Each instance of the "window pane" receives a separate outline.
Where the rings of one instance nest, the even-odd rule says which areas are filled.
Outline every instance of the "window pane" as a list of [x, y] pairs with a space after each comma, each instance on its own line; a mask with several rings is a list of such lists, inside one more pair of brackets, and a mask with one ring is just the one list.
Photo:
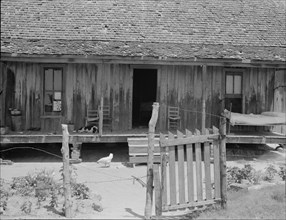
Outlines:
[[44, 102], [45, 112], [52, 112], [53, 102], [53, 92], [46, 92], [45, 95]]
[[241, 75], [235, 75], [234, 78], [234, 94], [239, 94], [243, 93], [241, 91], [241, 80], [242, 82], [241, 77]]
[[226, 94], [233, 94], [233, 75], [227, 75], [226, 78]]
[[61, 69], [58, 69], [54, 70], [54, 90], [60, 90], [61, 92], [62, 88], [62, 71]]
[[53, 88], [53, 70], [51, 69], [46, 69], [45, 72], [45, 90], [52, 90]]

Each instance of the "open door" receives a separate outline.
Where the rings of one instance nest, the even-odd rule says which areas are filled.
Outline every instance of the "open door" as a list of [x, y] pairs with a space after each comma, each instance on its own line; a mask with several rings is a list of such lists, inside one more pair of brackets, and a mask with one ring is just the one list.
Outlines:
[[133, 104], [132, 109], [133, 107], [132, 116], [132, 128], [148, 127], [148, 124], [151, 117], [152, 111], [152, 104], [156, 101], [157, 85], [157, 69], [134, 69], [133, 72]]

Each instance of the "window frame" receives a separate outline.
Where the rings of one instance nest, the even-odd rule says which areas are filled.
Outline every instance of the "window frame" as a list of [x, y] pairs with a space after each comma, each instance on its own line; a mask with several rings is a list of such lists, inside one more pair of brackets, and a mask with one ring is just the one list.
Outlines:
[[[42, 78], [41, 82], [42, 94], [42, 101], [41, 106], [42, 118], [57, 118], [57, 117], [61, 118], [63, 114], [64, 109], [64, 105], [65, 89], [65, 83], [64, 85], [65, 79], [65, 73], [66, 69], [65, 65], [57, 64], [43, 64], [45, 65], [41, 65]], [[45, 109], [45, 96], [47, 89], [46, 91], [45, 84], [45, 70], [47, 70], [48, 69], [53, 69], [53, 70], [57, 69], [61, 69], [62, 71], [62, 80], [61, 87], [62, 85], [61, 96], [61, 111], [57, 112], [56, 111], [46, 112]], [[49, 90], [47, 91], [52, 91], [54, 92], [59, 91], [53, 88], [53, 90]]]
[[[225, 73], [225, 91], [224, 91], [226, 99], [227, 98], [241, 98], [243, 94], [243, 73], [242, 71], [238, 71], [226, 70]], [[234, 77], [235, 76], [240, 76], [241, 78], [241, 89], [240, 87], [241, 93], [237, 94], [233, 93], [227, 93], [226, 89], [227, 77], [228, 76], [230, 75]], [[233, 79], [233, 90], [234, 88], [235, 82]]]
[[[246, 71], [245, 69], [233, 68], [225, 68], [223, 72], [224, 72], [223, 81], [223, 93], [224, 97], [223, 104], [223, 109], [225, 109], [225, 99], [238, 98], [242, 99], [241, 100], [241, 112], [244, 113], [245, 111], [245, 104], [244, 91], [243, 87], [244, 81], [244, 75]], [[226, 86], [227, 80], [226, 82], [227, 75], [231, 75], [235, 76], [236, 75], [240, 75], [241, 77], [241, 93], [239, 94], [227, 94], [226, 91]]]

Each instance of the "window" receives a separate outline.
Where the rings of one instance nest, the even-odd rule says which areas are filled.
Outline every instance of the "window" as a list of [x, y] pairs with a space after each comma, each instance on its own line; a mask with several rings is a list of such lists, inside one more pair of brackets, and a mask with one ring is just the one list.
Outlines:
[[242, 72], [232, 71], [226, 71], [226, 75], [225, 73], [226, 78], [225, 83], [226, 83], [225, 88], [225, 108], [232, 111], [233, 112], [242, 113]]
[[62, 100], [63, 88], [62, 84], [63, 80], [63, 68], [44, 68], [44, 114], [47, 115], [60, 115], [62, 110]]

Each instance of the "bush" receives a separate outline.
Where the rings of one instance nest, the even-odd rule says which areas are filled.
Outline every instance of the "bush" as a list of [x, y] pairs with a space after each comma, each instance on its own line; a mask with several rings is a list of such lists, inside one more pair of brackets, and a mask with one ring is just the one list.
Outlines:
[[270, 166], [266, 167], [266, 169], [263, 175], [263, 180], [268, 181], [272, 181], [274, 179], [275, 175], [276, 174], [278, 173], [274, 166], [272, 165], [268, 165]]
[[260, 180], [262, 175], [260, 171], [256, 171], [250, 164], [245, 164], [243, 168], [233, 167], [227, 167], [227, 172], [226, 170], [227, 176], [227, 182], [228, 188], [233, 183], [242, 183], [242, 180], [247, 180], [251, 183], [255, 184], [259, 183]]

